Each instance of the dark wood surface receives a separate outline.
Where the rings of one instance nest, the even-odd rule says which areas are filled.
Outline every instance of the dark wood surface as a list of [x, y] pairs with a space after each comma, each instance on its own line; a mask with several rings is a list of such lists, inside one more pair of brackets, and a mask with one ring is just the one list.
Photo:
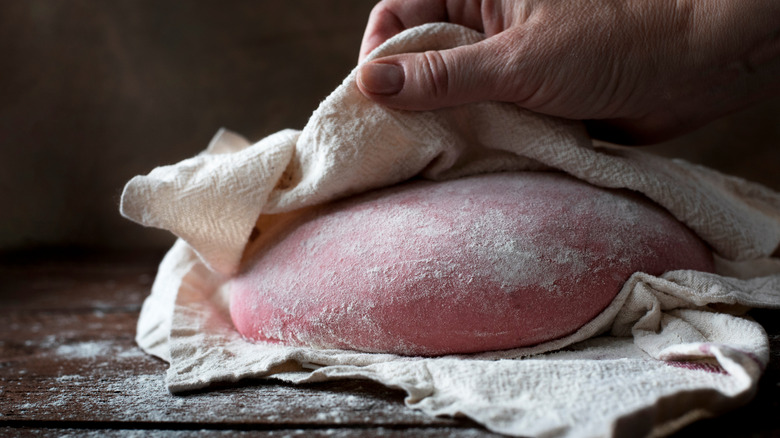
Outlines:
[[[403, 406], [403, 393], [366, 381], [344, 381], [294, 386], [270, 380], [254, 381], [181, 396], [169, 395], [163, 382], [167, 364], [144, 354], [133, 341], [140, 304], [149, 292], [161, 253], [70, 254], [30, 253], [1, 256], [0, 275], [0, 436], [127, 436], [143, 432], [143, 436], [240, 436], [248, 434], [263, 436], [328, 436], [345, 437], [374, 436], [479, 437], [493, 435], [468, 419], [433, 418]], [[687, 427], [676, 435], [682, 437], [703, 435], [745, 437], [780, 436], [780, 385], [780, 324], [775, 311], [754, 311], [753, 315], [766, 327], [773, 345], [772, 361], [761, 381], [757, 397], [744, 408]]]

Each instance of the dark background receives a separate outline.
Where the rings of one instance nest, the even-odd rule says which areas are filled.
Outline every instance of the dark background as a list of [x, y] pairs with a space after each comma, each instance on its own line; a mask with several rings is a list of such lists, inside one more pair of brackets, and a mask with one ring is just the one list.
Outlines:
[[[225, 126], [254, 141], [283, 128], [302, 128], [312, 111], [355, 65], [363, 29], [374, 0], [0, 0], [0, 252], [45, 247], [73, 247], [103, 249], [166, 248], [173, 240], [166, 232], [143, 228], [120, 217], [117, 207], [123, 184], [134, 175], [147, 173], [156, 166], [173, 163], [202, 151], [218, 128]], [[677, 140], [650, 148], [668, 156], [677, 156], [780, 189], [780, 99], [774, 98]]]

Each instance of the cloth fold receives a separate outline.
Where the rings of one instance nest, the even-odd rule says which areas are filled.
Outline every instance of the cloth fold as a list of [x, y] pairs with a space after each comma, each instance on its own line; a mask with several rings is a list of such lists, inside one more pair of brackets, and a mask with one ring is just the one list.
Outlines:
[[[148, 175], [135, 177], [128, 183], [122, 197], [121, 214], [144, 225], [167, 229], [187, 241], [212, 269], [229, 275], [239, 269], [241, 255], [259, 215], [282, 213], [380, 187], [396, 184], [417, 175], [440, 181], [472, 174], [510, 170], [537, 170], [554, 168], [601, 187], [626, 188], [642, 192], [681, 220], [725, 258], [740, 260], [770, 256], [780, 245], [780, 196], [763, 187], [678, 160], [669, 160], [630, 148], [594, 147], [581, 123], [536, 114], [507, 103], [480, 103], [421, 113], [391, 110], [370, 102], [357, 90], [354, 70], [314, 113], [302, 131], [284, 130], [252, 145], [234, 134], [222, 133], [203, 154], [173, 165], [157, 168]], [[455, 25], [434, 24], [411, 29], [379, 47], [368, 59], [395, 53], [449, 48], [479, 41], [483, 35]]]
[[[266, 376], [293, 382], [348, 378], [371, 379], [407, 392], [406, 404], [433, 415], [466, 415], [498, 433], [533, 436], [601, 436], [669, 433], [699, 418], [738, 406], [750, 399], [769, 356], [767, 337], [762, 328], [743, 313], [747, 307], [780, 307], [780, 262], [770, 257], [780, 242], [780, 195], [764, 187], [679, 160], [670, 160], [633, 149], [593, 145], [580, 123], [536, 114], [510, 104], [481, 103], [422, 113], [395, 111], [374, 104], [356, 90], [354, 70], [314, 113], [302, 131], [285, 130], [252, 144], [234, 133], [221, 131], [203, 154], [130, 180], [122, 194], [122, 214], [145, 225], [168, 229], [180, 238], [164, 259], [139, 319], [137, 341], [146, 351], [170, 362], [167, 383], [172, 392], [203, 388], [214, 382]], [[636, 272], [613, 301], [599, 316], [571, 336], [528, 348], [440, 358], [417, 358], [336, 350], [321, 350], [245, 341], [233, 327], [227, 310], [229, 298], [222, 286], [253, 250], [253, 237], [306, 207], [417, 177], [445, 180], [488, 171], [562, 171], [591, 184], [639, 191], [665, 208], [713, 247], [719, 272], [672, 271], [658, 277]], [[448, 48], [480, 41], [482, 34], [457, 26], [439, 23], [408, 30], [381, 45], [369, 58], [396, 53]]]

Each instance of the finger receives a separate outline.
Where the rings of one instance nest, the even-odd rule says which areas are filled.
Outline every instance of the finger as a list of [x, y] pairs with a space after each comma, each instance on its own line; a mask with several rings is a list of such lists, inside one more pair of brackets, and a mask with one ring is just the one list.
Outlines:
[[362, 62], [368, 54], [385, 41], [395, 35], [405, 30], [405, 25], [395, 13], [385, 7], [382, 2], [374, 7], [370, 15], [363, 37], [359, 54], [359, 61]]
[[372, 9], [361, 44], [360, 55], [361, 62], [369, 53], [388, 39], [407, 29], [427, 23], [438, 22], [449, 22], [466, 26], [482, 32], [481, 1], [467, 0], [383, 0]]
[[488, 100], [509, 101], [517, 101], [522, 79], [521, 74], [517, 71], [510, 72], [508, 68], [510, 64], [503, 56], [507, 52], [500, 38], [494, 37], [478, 43], [447, 50], [420, 53], [396, 55], [378, 59], [364, 65], [358, 73], [357, 84], [361, 92], [371, 99], [381, 104], [392, 108], [412, 110], [425, 110], [441, 108], [471, 102]]

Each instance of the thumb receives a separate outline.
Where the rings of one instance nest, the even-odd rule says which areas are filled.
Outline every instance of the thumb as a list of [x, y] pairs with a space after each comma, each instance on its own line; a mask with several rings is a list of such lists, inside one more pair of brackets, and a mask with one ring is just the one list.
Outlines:
[[446, 50], [396, 55], [377, 59], [363, 65], [357, 75], [357, 86], [365, 96], [383, 105], [393, 108], [411, 110], [430, 110], [477, 101], [492, 100], [514, 101], [519, 78], [509, 74], [509, 63], [498, 54], [507, 54], [506, 48], [494, 47], [497, 43], [494, 37], [478, 43]]

